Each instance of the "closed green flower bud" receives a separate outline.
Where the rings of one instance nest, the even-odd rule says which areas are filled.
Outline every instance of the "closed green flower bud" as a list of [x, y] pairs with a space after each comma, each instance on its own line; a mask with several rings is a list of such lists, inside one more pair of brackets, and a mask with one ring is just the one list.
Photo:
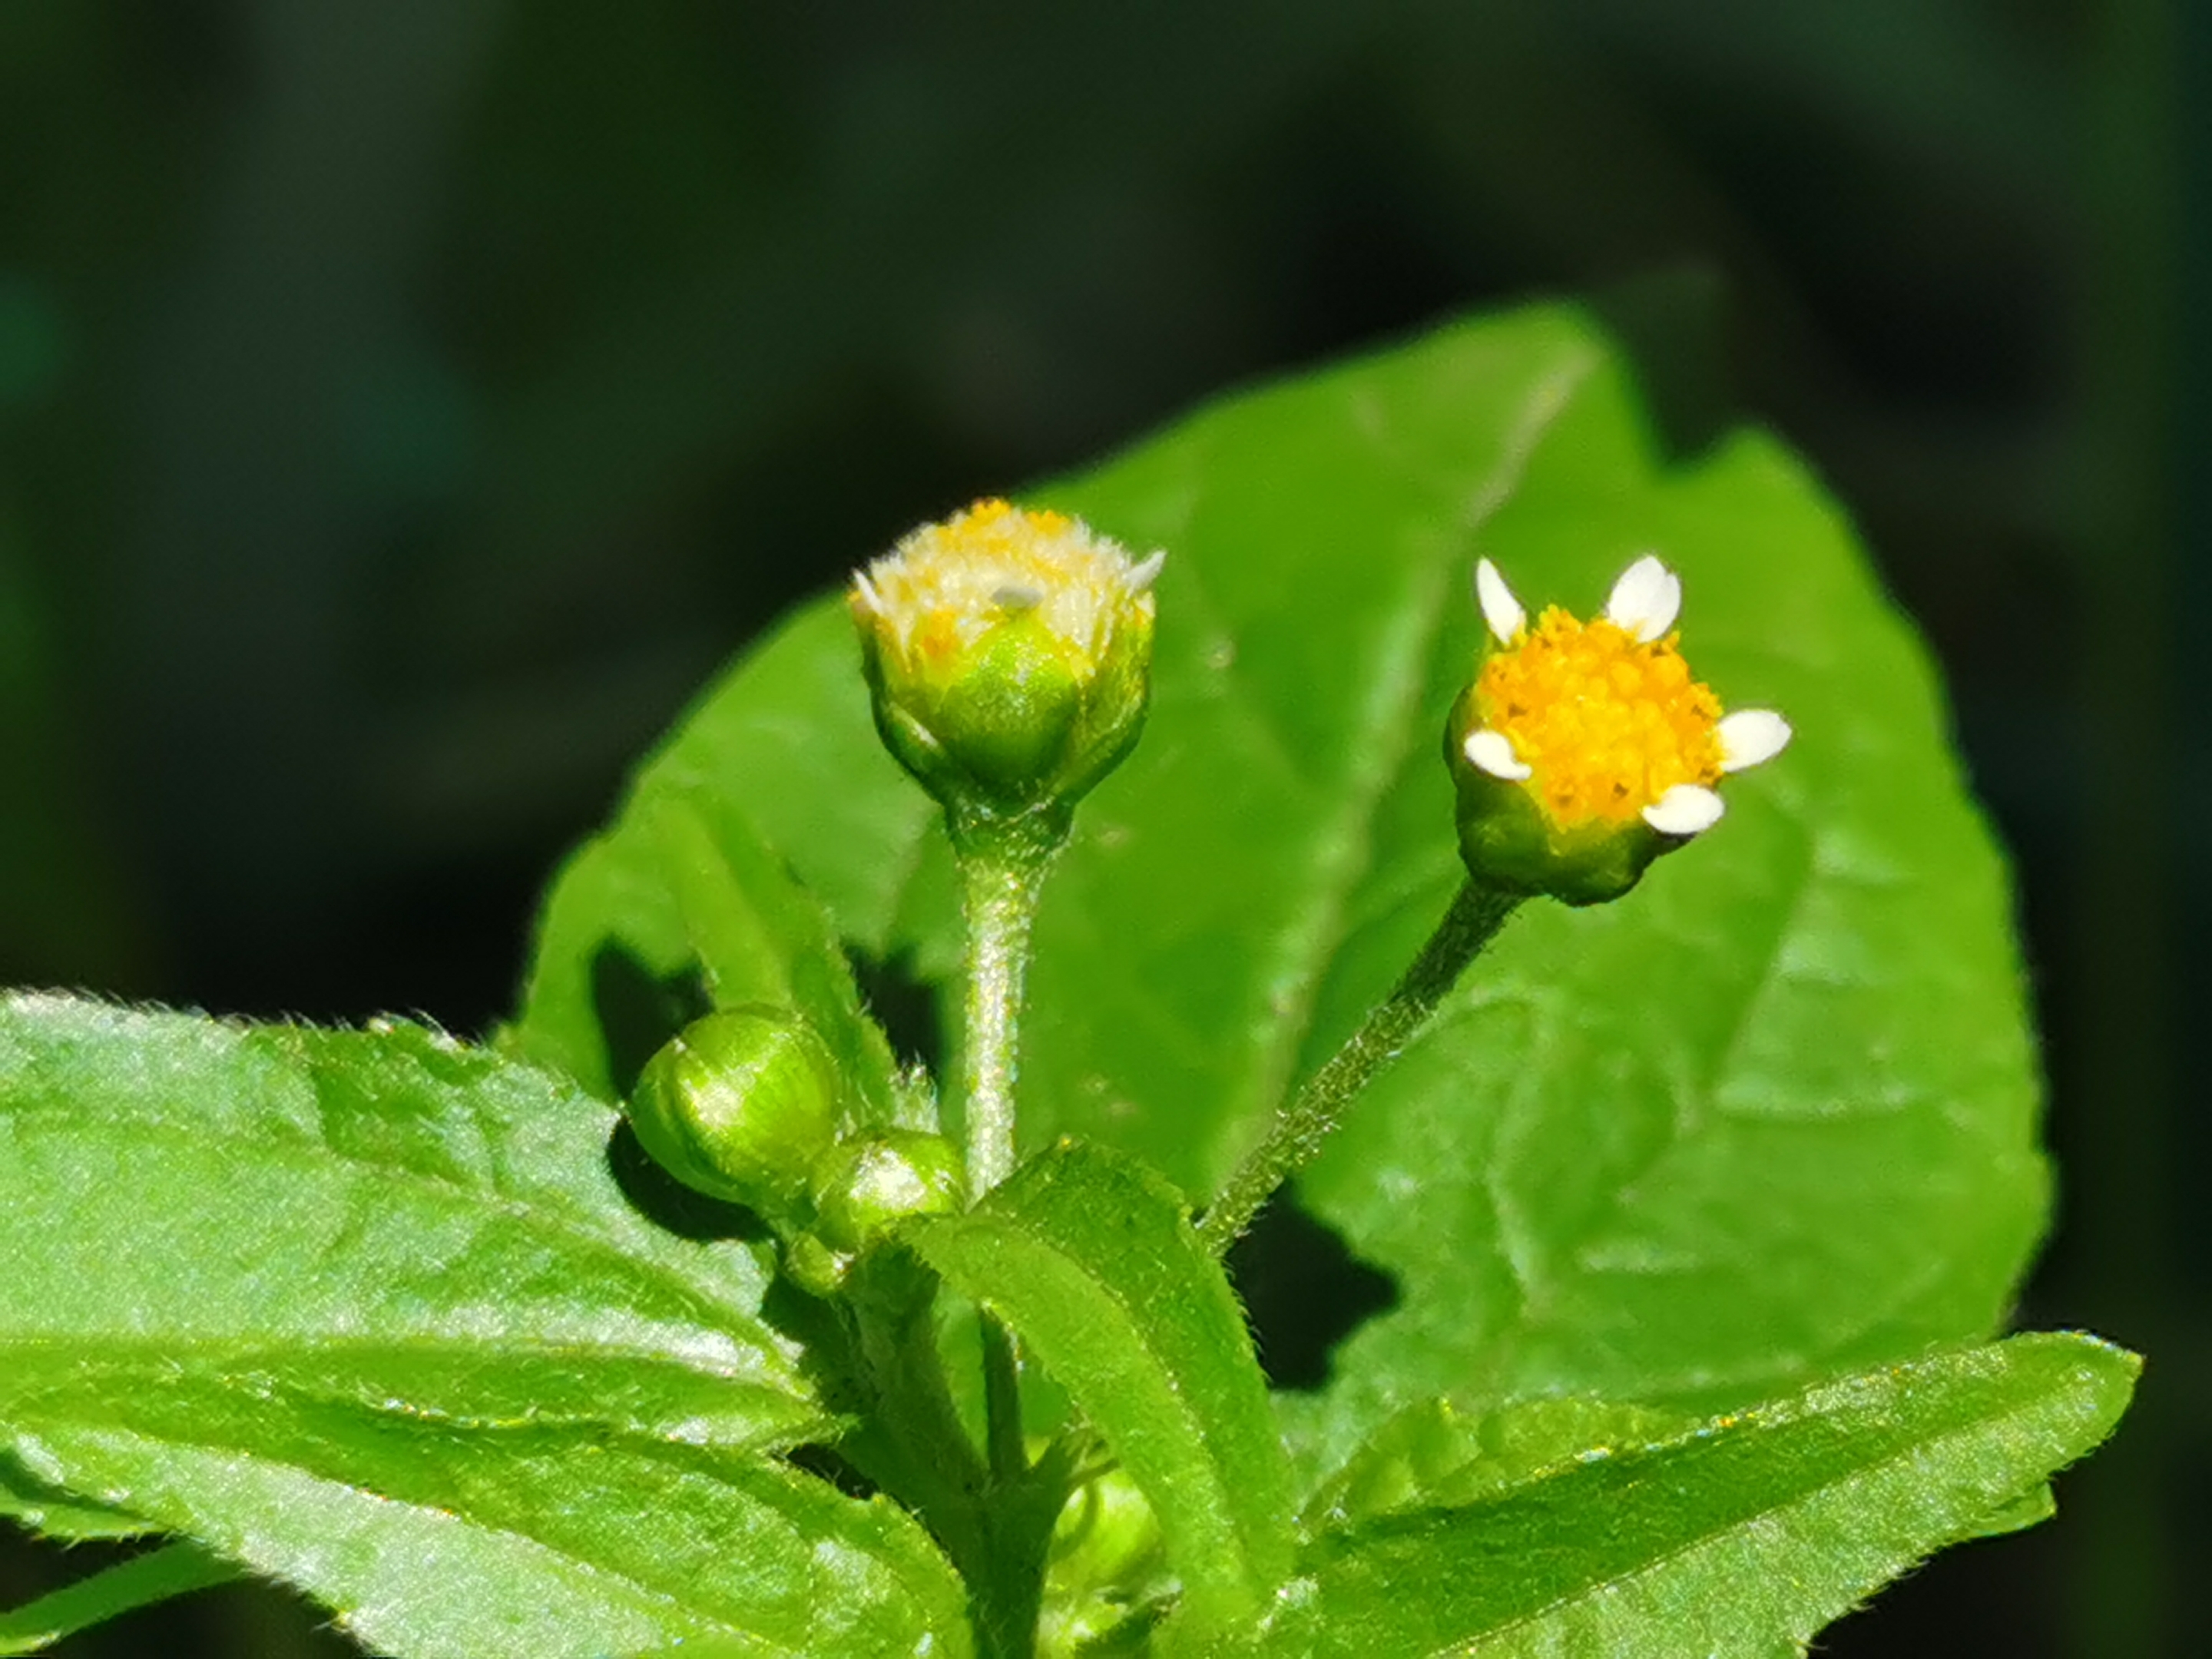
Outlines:
[[747, 1205], [774, 1222], [788, 1223], [804, 1204], [811, 1170], [834, 1140], [840, 1126], [842, 1091], [836, 1063], [810, 1026], [795, 1013], [764, 1006], [718, 1011], [691, 1024], [654, 1054], [641, 1073], [628, 1109], [631, 1125], [647, 1152], [683, 1184], [712, 1196]]
[[1118, 764], [1139, 736], [1146, 706], [1155, 602], [1149, 590], [1164, 556], [1133, 563], [1119, 546], [1062, 514], [1022, 510], [994, 499], [907, 536], [890, 554], [856, 575], [850, 597], [879, 732], [890, 751], [947, 807], [1011, 817], [1044, 804], [1070, 805]]
[[1724, 811], [1717, 787], [1724, 775], [1772, 757], [1790, 741], [1790, 727], [1777, 713], [1755, 708], [1723, 714], [1717, 696], [1692, 675], [1672, 628], [1681, 605], [1680, 578], [1649, 555], [1633, 563], [1615, 585], [1603, 615], [1586, 623], [1553, 606], [1534, 624], [1488, 560], [1478, 563], [1475, 590], [1491, 637], [1475, 679], [1455, 703], [1446, 731], [1445, 754], [1456, 788], [1462, 854], [1474, 879], [1509, 891], [1549, 894], [1577, 906], [1612, 900], [1632, 888], [1652, 860], [1714, 826]]
[[840, 1290], [851, 1264], [851, 1257], [836, 1253], [811, 1232], [797, 1235], [787, 1242], [782, 1261], [785, 1273], [802, 1289], [819, 1297], [830, 1298]]
[[846, 1255], [856, 1255], [896, 1224], [912, 1216], [957, 1212], [965, 1206], [964, 1181], [958, 1151], [945, 1137], [918, 1131], [888, 1129], [852, 1138], [832, 1148], [816, 1169], [817, 1235], [830, 1249]]
[[1162, 1539], [1156, 1516], [1135, 1481], [1118, 1467], [1096, 1476], [1068, 1496], [1054, 1528], [1049, 1569], [1054, 1587], [1073, 1594], [1132, 1584], [1151, 1570], [1161, 1553]]
[[1167, 1575], [1161, 1534], [1155, 1515], [1133, 1480], [1117, 1468], [1097, 1476], [1074, 1491], [1063, 1505], [1050, 1545], [1044, 1611], [1037, 1631], [1039, 1659], [1067, 1659], [1103, 1644], [1109, 1650], [1124, 1650], [1109, 1638], [1117, 1632], [1127, 1638], [1149, 1627], [1140, 1607], [1149, 1594], [1161, 1587]]

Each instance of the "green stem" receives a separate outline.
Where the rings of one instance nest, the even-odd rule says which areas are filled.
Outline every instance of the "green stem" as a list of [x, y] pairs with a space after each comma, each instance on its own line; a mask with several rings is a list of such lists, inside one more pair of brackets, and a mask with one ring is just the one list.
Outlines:
[[1014, 1090], [1018, 1069], [1018, 1029], [1035, 911], [1042, 881], [1064, 838], [1064, 831], [1046, 836], [1019, 822], [957, 827], [954, 839], [963, 879], [967, 939], [963, 1065], [967, 1172], [971, 1196], [977, 1200], [1012, 1172], [1015, 1148]]
[[[1069, 814], [1057, 805], [1010, 818], [951, 811], [947, 823], [963, 878], [967, 944], [962, 1056], [965, 1156], [970, 1197], [977, 1202], [1013, 1172], [1016, 1150], [1015, 1089], [1018, 1074], [1019, 1028], [1034, 918], [1042, 884], [1069, 830]], [[1019, 1543], [1000, 1570], [1018, 1592], [995, 1626], [1002, 1642], [1024, 1628], [1031, 1641], [1047, 1542], [1056, 1507], [1048, 1494], [1035, 1504], [1016, 1501], [1034, 1487], [1021, 1422], [1018, 1355], [1012, 1335], [988, 1309], [981, 1312], [986, 1414], [986, 1451], [991, 1482], [1009, 1541]]]
[[1489, 944], [1523, 896], [1468, 881], [1464, 884], [1434, 933], [1386, 1000], [1376, 1006], [1346, 1044], [1310, 1079], [1287, 1108], [1279, 1113], [1265, 1139], [1240, 1164], [1200, 1223], [1200, 1237], [1218, 1254], [1226, 1251], [1271, 1194], [1294, 1172], [1314, 1158], [1339, 1123], [1346, 1107], [1372, 1078], [1394, 1060], [1431, 1017], [1467, 965]]
[[869, 1398], [839, 1449], [858, 1469], [905, 1504], [927, 1527], [970, 1587], [978, 1659], [1033, 1659], [1043, 1565], [1054, 1508], [1041, 1520], [1036, 1512], [1044, 1497], [994, 1478], [978, 1458], [948, 1392], [939, 1356], [934, 1315], [935, 1278], [904, 1253], [878, 1253], [857, 1263], [846, 1287], [848, 1370], [865, 1382]]
[[1045, 1574], [1055, 1523], [1073, 1488], [1065, 1461], [1048, 1456], [1013, 1481], [994, 1487], [988, 1520], [994, 1555], [988, 1587], [980, 1595], [981, 1618], [976, 1621], [983, 1649], [978, 1659], [1035, 1659]]
[[853, 1427], [838, 1444], [859, 1468], [919, 1514], [963, 1572], [973, 1575], [989, 1565], [986, 1518], [989, 1507], [988, 1479], [950, 1395], [939, 1352], [933, 1307], [938, 1281], [908, 1255], [878, 1252], [858, 1261], [848, 1280], [842, 1309], [846, 1370], [867, 1391], [851, 1414]]

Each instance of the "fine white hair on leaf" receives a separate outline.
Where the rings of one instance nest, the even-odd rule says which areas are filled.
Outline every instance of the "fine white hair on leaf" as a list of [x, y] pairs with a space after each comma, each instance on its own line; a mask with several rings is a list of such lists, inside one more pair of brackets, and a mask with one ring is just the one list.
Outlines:
[[1778, 755], [1791, 740], [1793, 731], [1785, 718], [1771, 710], [1752, 708], [1730, 712], [1717, 723], [1716, 732], [1721, 749], [1723, 771], [1734, 772], [1762, 763]]
[[1502, 644], [1509, 643], [1524, 629], [1527, 613], [1495, 565], [1486, 557], [1479, 560], [1474, 571], [1474, 587], [1479, 607], [1493, 636]]
[[1490, 775], [1509, 781], [1522, 781], [1532, 775], [1532, 768], [1518, 759], [1506, 734], [1486, 728], [1477, 728], [1464, 739], [1462, 750], [1471, 764]]
[[1664, 835], [1687, 837], [1711, 829], [1724, 815], [1724, 803], [1716, 792], [1698, 784], [1677, 784], [1668, 788], [1656, 802], [1644, 809], [1642, 815], [1647, 824]]
[[1655, 555], [1647, 554], [1632, 562], [1616, 582], [1605, 608], [1605, 617], [1641, 643], [1649, 643], [1662, 636], [1673, 625], [1680, 612], [1682, 594], [1680, 578]]

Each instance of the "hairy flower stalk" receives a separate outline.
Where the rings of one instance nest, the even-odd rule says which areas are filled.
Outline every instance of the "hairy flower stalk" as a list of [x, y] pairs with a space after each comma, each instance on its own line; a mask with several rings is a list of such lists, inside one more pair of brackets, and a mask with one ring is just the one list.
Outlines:
[[[1067, 836], [1074, 804], [1121, 762], [1139, 738], [1147, 703], [1155, 602], [1151, 589], [1165, 555], [1133, 562], [1120, 546], [1068, 517], [986, 499], [943, 523], [922, 526], [855, 577], [850, 596], [878, 732], [891, 752], [942, 805], [961, 873], [967, 938], [961, 1066], [968, 1191], [977, 1200], [1013, 1171], [1020, 1018], [1034, 915], [1043, 880]], [[983, 1329], [988, 1462], [995, 1481], [1016, 1483], [1027, 1468], [1019, 1418], [1017, 1355], [1005, 1328], [987, 1315]]]
[[1399, 983], [1278, 1115], [1265, 1137], [1233, 1173], [1200, 1223], [1201, 1234], [1215, 1250], [1226, 1250], [1277, 1187], [1317, 1153], [1355, 1096], [1416, 1036], [1465, 969], [1524, 899], [1541, 893], [1577, 906], [1607, 902], [1629, 892], [1653, 860], [1718, 823], [1725, 808], [1716, 787], [1724, 776], [1778, 755], [1792, 734], [1781, 715], [1759, 708], [1723, 714], [1717, 696], [1691, 674], [1673, 629], [1682, 603], [1680, 577], [1654, 556], [1634, 562], [1616, 582], [1602, 615], [1585, 623], [1555, 605], [1530, 627], [1526, 611], [1490, 560], [1477, 562], [1474, 593], [1489, 635], [1474, 679], [1455, 702], [1445, 730], [1445, 756], [1457, 789], [1459, 838], [1468, 878], [1446, 915]]
[[1471, 879], [1463, 884], [1443, 921], [1389, 996], [1371, 1011], [1352, 1037], [1321, 1067], [1276, 1118], [1265, 1139], [1241, 1164], [1200, 1220], [1200, 1236], [1217, 1254], [1227, 1250], [1281, 1182], [1316, 1156], [1353, 1099], [1372, 1078], [1389, 1064], [1424, 1026], [1468, 965], [1495, 936], [1523, 896]]

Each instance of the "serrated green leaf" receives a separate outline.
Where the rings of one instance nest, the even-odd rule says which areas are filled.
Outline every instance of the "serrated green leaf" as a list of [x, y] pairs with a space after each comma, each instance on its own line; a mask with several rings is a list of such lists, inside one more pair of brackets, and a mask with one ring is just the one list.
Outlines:
[[119, 1510], [83, 1503], [79, 1498], [32, 1478], [13, 1458], [0, 1455], [0, 1515], [47, 1539], [65, 1542], [120, 1540], [141, 1536], [159, 1529], [141, 1518]]
[[211, 1375], [246, 1395], [276, 1388], [465, 1424], [586, 1421], [614, 1431], [743, 1447], [787, 1444], [820, 1430], [825, 1419], [784, 1345], [757, 1316], [764, 1273], [743, 1247], [692, 1243], [652, 1226], [626, 1201], [607, 1164], [614, 1115], [555, 1076], [395, 1021], [363, 1032], [241, 1027], [53, 996], [0, 1000], [0, 1260], [9, 1263], [9, 1295], [0, 1301], [0, 1412], [104, 1367]]
[[245, 1028], [57, 998], [15, 997], [0, 1004], [0, 1255], [15, 1272], [0, 1318], [0, 1451], [40, 1489], [63, 1489], [191, 1537], [319, 1597], [377, 1650], [404, 1655], [604, 1655], [711, 1637], [760, 1654], [966, 1652], [965, 1592], [913, 1522], [751, 1454], [829, 1427], [784, 1345], [757, 1318], [764, 1272], [745, 1246], [690, 1243], [652, 1225], [625, 1200], [608, 1163], [615, 1115], [552, 1073], [394, 1022], [362, 1033]]
[[1698, 1653], [1716, 1659], [1756, 1659], [1801, 1650], [1815, 1632], [1935, 1549], [1974, 1533], [2000, 1503], [2095, 1446], [2124, 1411], [2138, 1365], [2132, 1357], [2087, 1337], [2036, 1335], [1856, 1376], [1713, 1423], [1668, 1445], [1577, 1464], [1468, 1508], [1391, 1518], [1320, 1540], [1262, 1652], [1304, 1659]]
[[[1728, 704], [1784, 709], [1798, 738], [1778, 761], [1728, 783], [1729, 817], [1618, 904], [1587, 912], [1529, 905], [1303, 1182], [1304, 1198], [1364, 1258], [1398, 1276], [1400, 1302], [1339, 1350], [1330, 1390], [1285, 1404], [1307, 1468], [1331, 1468], [1390, 1409], [1441, 1393], [1480, 1401], [1579, 1392], [1713, 1408], [1996, 1328], [2043, 1219], [2048, 1180], [2033, 1140], [2038, 1093], [2001, 865], [1960, 785], [1925, 653], [1881, 595], [1837, 508], [1778, 443], [1745, 433], [1687, 459], [1661, 452], [1613, 349], [1580, 313], [1552, 306], [1459, 325], [1388, 354], [1223, 401], [1092, 471], [1033, 493], [1140, 550], [1164, 546], [1154, 697], [1145, 743], [1090, 800], [1042, 900], [1023, 1069], [1025, 1144], [1073, 1131], [1137, 1152], [1195, 1194], [1212, 1191], [1284, 1092], [1322, 1060], [1413, 954], [1459, 880], [1438, 733], [1478, 639], [1467, 578], [1478, 553], [1497, 559], [1526, 601], [1592, 611], [1632, 556], [1656, 547], [1683, 575], [1685, 652]], [[693, 786], [738, 798], [862, 948], [950, 963], [959, 936], [933, 811], [876, 744], [842, 607], [829, 600], [799, 615], [710, 692], [641, 778], [635, 799]]]
[[859, 1501], [775, 1462], [711, 1448], [613, 1439], [592, 1428], [471, 1431], [271, 1389], [247, 1391], [195, 1375], [97, 1376], [10, 1408], [7, 1446], [40, 1477], [131, 1510], [313, 1595], [372, 1650], [409, 1659], [588, 1659], [703, 1640], [752, 1656], [968, 1654], [964, 1589], [917, 1525], [886, 1500]]
[[177, 1544], [164, 1547], [114, 1565], [15, 1609], [0, 1611], [0, 1656], [39, 1653], [66, 1637], [123, 1613], [237, 1578], [237, 1569], [210, 1557], [193, 1545]]
[[1218, 1264], [1195, 1237], [1181, 1196], [1152, 1170], [1104, 1149], [1066, 1143], [1038, 1156], [969, 1213], [912, 1224], [902, 1237], [955, 1288], [1000, 1315], [1103, 1437], [1158, 1516], [1169, 1562], [1182, 1582], [1185, 1619], [1200, 1628], [1253, 1615], [1288, 1568], [1291, 1538], [1289, 1473], [1241, 1312]]
[[1420, 1402], [1398, 1413], [1368, 1439], [1308, 1502], [1303, 1519], [1308, 1530], [1336, 1529], [1401, 1510], [1459, 1507], [1497, 1494], [1559, 1467], [1587, 1457], [1640, 1449], [1690, 1427], [1692, 1420], [1679, 1413], [1583, 1398], [1527, 1401], [1483, 1411], [1469, 1411], [1446, 1399]]

